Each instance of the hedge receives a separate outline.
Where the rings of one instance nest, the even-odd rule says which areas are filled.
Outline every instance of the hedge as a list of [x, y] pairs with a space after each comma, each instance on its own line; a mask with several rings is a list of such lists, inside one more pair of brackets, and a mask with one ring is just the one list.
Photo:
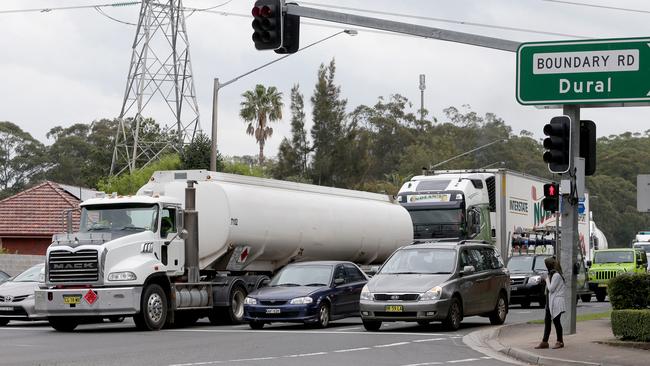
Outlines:
[[624, 340], [629, 340], [645, 342], [650, 342], [650, 309], [646, 309], [642, 310], [613, 310], [611, 316], [612, 331], [615, 336]]
[[650, 304], [650, 274], [646, 273], [638, 274], [621, 274], [610, 280], [608, 284], [608, 294], [612, 308], [616, 310], [631, 309], [647, 309]]

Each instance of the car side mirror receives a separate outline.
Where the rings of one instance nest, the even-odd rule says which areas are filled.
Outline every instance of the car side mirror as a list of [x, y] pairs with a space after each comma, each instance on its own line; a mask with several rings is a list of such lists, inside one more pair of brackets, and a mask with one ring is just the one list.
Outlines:
[[592, 266], [592, 262], [591, 260], [587, 260], [587, 264], [586, 262], [588, 268], [590, 268]]
[[345, 283], [345, 279], [341, 278], [337, 278], [334, 280], [334, 284], [337, 285], [337, 286]]
[[459, 273], [463, 275], [468, 275], [474, 273], [475, 271], [475, 267], [470, 265], [466, 266], [464, 266], [463, 270]]

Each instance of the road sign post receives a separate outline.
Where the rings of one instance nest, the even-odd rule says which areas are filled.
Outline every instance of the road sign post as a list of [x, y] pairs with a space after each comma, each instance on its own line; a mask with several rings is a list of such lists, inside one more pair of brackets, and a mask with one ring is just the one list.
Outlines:
[[522, 43], [517, 52], [517, 85], [516, 96], [519, 103], [526, 105], [554, 105], [577, 104], [583, 106], [620, 106], [630, 103], [638, 105], [650, 105], [650, 38], [630, 38], [621, 39]]

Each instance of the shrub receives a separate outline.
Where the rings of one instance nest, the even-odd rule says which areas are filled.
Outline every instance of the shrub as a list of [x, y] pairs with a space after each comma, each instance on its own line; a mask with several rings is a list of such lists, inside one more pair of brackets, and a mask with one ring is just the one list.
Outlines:
[[608, 288], [608, 293], [612, 307], [617, 310], [628, 309], [646, 309], [650, 303], [650, 274], [645, 273], [641, 274], [624, 274], [617, 276], [609, 281]]
[[616, 310], [612, 311], [611, 317], [612, 331], [615, 336], [625, 340], [630, 340], [646, 342], [650, 341], [650, 309], [645, 309], [643, 310]]

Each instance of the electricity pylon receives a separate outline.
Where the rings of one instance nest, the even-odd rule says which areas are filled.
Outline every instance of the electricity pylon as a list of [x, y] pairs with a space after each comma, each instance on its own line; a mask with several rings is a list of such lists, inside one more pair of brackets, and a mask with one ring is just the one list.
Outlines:
[[[196, 133], [200, 130], [199, 113], [192, 73], [189, 45], [183, 9], [182, 0], [143, 0], [141, 5], [125, 92], [120, 114], [111, 167], [111, 175], [118, 175], [127, 170], [131, 172], [150, 163], [160, 157], [163, 153], [175, 151], [180, 152], [184, 144], [192, 141]], [[143, 127], [147, 128], [144, 113], [151, 115], [151, 102], [156, 103], [160, 96], [168, 108], [167, 117], [157, 121], [163, 127], [161, 133], [165, 137], [160, 141], [148, 141]]]

